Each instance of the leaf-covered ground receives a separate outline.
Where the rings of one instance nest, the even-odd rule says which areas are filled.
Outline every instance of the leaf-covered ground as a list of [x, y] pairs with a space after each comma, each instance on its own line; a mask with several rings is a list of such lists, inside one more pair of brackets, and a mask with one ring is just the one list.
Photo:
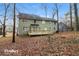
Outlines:
[[52, 35], [41, 36], [27, 37], [23, 36], [25, 37], [17, 36], [16, 37], [16, 42], [14, 43], [12, 43], [12, 36], [11, 35], [9, 36], [4, 37], [0, 37], [0, 55], [9, 56], [63, 56], [63, 55], [67, 56], [65, 55], [70, 56], [78, 56], [79, 54], [79, 33], [77, 32], [62, 32], [64, 33], [59, 33]]

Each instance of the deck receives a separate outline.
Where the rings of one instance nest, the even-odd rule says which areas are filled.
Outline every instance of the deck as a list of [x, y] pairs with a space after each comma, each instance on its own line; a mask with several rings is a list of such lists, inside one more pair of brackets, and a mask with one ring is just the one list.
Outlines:
[[53, 34], [55, 32], [29, 32], [28, 35], [44, 35], [49, 34]]

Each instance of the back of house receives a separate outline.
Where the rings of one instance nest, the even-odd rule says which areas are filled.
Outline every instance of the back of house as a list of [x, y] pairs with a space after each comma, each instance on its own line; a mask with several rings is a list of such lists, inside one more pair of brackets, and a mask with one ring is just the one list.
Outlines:
[[46, 18], [35, 15], [30, 14], [26, 14], [20, 13], [18, 16], [19, 20], [18, 29], [18, 35], [41, 35], [48, 34], [52, 34], [57, 31], [57, 21], [51, 18]]

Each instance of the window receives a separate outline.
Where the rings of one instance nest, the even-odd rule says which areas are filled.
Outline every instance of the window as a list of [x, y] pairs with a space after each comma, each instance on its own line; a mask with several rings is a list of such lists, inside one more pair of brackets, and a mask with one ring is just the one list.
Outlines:
[[42, 24], [45, 24], [45, 21], [42, 21]]
[[39, 24], [31, 24], [30, 27], [31, 25], [31, 30], [36, 31], [40, 30], [39, 29]]
[[55, 26], [54, 29], [55, 31]]
[[56, 25], [56, 22], [53, 23]]
[[36, 20], [34, 20], [34, 23], [36, 23]]
[[23, 22], [27, 22], [27, 20], [25, 19], [22, 20]]
[[23, 29], [25, 32], [28, 31], [28, 27], [23, 27]]

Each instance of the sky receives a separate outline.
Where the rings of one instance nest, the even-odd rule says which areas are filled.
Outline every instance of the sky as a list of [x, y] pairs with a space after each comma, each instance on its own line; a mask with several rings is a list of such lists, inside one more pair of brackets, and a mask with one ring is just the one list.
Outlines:
[[[17, 15], [19, 13], [26, 13], [24, 14], [28, 13], [26, 14], [32, 14], [37, 15], [42, 17], [46, 17], [45, 12], [44, 5], [48, 6], [47, 7], [47, 16], [48, 18], [52, 18], [52, 9], [55, 7], [53, 3], [16, 3], [16, 11]], [[63, 3], [59, 4], [58, 3], [59, 13], [59, 17], [62, 18], [64, 18], [64, 14], [69, 11], [69, 4]], [[8, 18], [7, 23], [8, 24], [12, 24], [12, 17], [13, 19], [12, 14], [13, 16], [12, 11], [13, 11], [12, 8], [13, 10], [12, 5], [13, 7], [12, 3], [10, 7], [9, 7], [7, 15], [8, 15], [7, 18]], [[3, 21], [4, 9], [3, 3], [2, 5], [0, 2], [0, 20]], [[56, 20], [56, 15], [55, 18]], [[2, 16], [1, 17], [1, 15], [2, 15]], [[60, 19], [60, 20], [61, 20], [62, 19]]]
[[[39, 3], [30, 3], [24, 4], [25, 3], [21, 4], [17, 4], [17, 7], [20, 12], [25, 13], [35, 14], [40, 16], [44, 16], [45, 18], [45, 11], [43, 7], [45, 7], [42, 5], [46, 5], [47, 7], [47, 16], [51, 18], [52, 17], [52, 13], [51, 13], [54, 6], [54, 4], [52, 3], [46, 3], [48, 4], [44, 3], [45, 4]], [[64, 16], [64, 12], [68, 11], [69, 6], [67, 5], [69, 4], [58, 4], [59, 8], [59, 9], [60, 14], [59, 12], [61, 18], [62, 17]]]

